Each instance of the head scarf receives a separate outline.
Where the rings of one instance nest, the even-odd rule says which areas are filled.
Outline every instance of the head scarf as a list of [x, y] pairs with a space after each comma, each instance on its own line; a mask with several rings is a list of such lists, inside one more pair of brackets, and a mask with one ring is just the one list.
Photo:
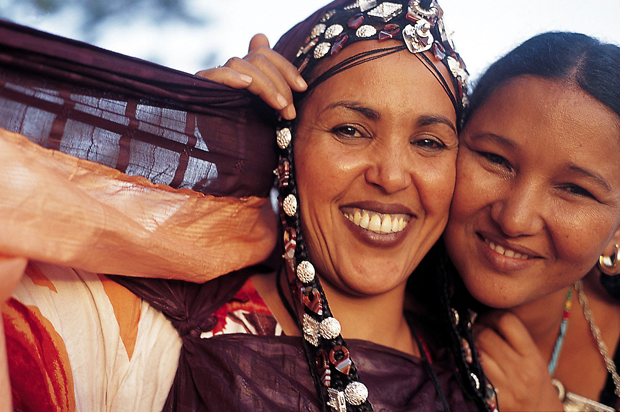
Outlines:
[[[285, 34], [273, 48], [291, 61], [306, 78], [311, 77], [310, 89], [343, 70], [383, 56], [403, 50], [407, 50], [416, 55], [438, 80], [452, 101], [458, 118], [467, 103], [467, 87], [468, 75], [465, 65], [456, 50], [443, 22], [443, 11], [435, 0], [403, 0], [391, 1], [369, 0], [336, 0], [319, 10]], [[378, 40], [380, 45], [382, 41], [391, 40], [402, 41], [402, 46], [380, 48], [351, 57], [317, 76], [313, 71], [318, 63], [337, 54], [343, 49], [357, 41]], [[448, 80], [456, 92], [456, 96], [433, 61], [424, 52], [432, 54], [433, 60], [446, 66], [450, 75]]]

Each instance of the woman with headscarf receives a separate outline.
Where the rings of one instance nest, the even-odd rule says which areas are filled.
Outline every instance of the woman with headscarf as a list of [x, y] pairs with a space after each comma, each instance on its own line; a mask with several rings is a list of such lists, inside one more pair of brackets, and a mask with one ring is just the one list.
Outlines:
[[[57, 150], [143, 176], [154, 182], [229, 197], [264, 196], [264, 170], [272, 167], [267, 153], [276, 146], [279, 157], [275, 171], [280, 192], [281, 248], [261, 266], [248, 266], [264, 259], [273, 235], [265, 203], [251, 199], [202, 198], [185, 191], [179, 204], [173, 192], [82, 161], [58, 170], [58, 181], [76, 181], [79, 190], [67, 203], [81, 211], [79, 200], [95, 207], [95, 220], [88, 212], [79, 217], [90, 224], [85, 232], [49, 233], [71, 244], [51, 243], [64, 254], [41, 248], [33, 255], [17, 250], [22, 244], [7, 252], [51, 263], [31, 262], [5, 313], [11, 348], [28, 352], [10, 370], [49, 372], [50, 363], [57, 368], [39, 381], [54, 394], [45, 400], [27, 380], [35, 374], [11, 372], [18, 409], [41, 400], [54, 407], [58, 398], [69, 408], [105, 409], [236, 410], [376, 410], [479, 410], [493, 406], [484, 399], [486, 385], [474, 352], [470, 370], [458, 377], [450, 354], [442, 349], [448, 326], [433, 316], [434, 308], [406, 292], [408, 278], [444, 230], [453, 189], [459, 120], [466, 98], [466, 72], [443, 27], [442, 11], [434, 1], [337, 1], [323, 8], [286, 34], [275, 48], [296, 66], [309, 84], [305, 92], [296, 96], [297, 120], [280, 121], [242, 92], [170, 74], [166, 83], [139, 63], [115, 70], [92, 49], [79, 76], [61, 71], [77, 50], [63, 47], [58, 61], [46, 62], [40, 49], [30, 57], [15, 52], [7, 61], [31, 71], [51, 62], [54, 81], [81, 82], [92, 90], [80, 96], [78, 88], [54, 90], [50, 84], [33, 79], [17, 84], [13, 74], [6, 76], [9, 111], [4, 124], [53, 151], [60, 163], [73, 161]], [[203, 280], [246, 267], [206, 283], [115, 277], [115, 282], [84, 270], [145, 276], [180, 277]], [[21, 338], [34, 328], [66, 334], [60, 342], [55, 336], [31, 332], [36, 339]], [[13, 151], [34, 150], [17, 136], [10, 136]], [[271, 102], [285, 118], [293, 117], [288, 102]], [[412, 279], [413, 292], [429, 296], [433, 290], [416, 288], [417, 276]], [[91, 367], [93, 359], [100, 359], [107, 375]], [[72, 307], [62, 300], [71, 293], [76, 301]], [[262, 140], [271, 124], [274, 140]], [[210, 248], [202, 253], [192, 239]], [[51, 217], [65, 216], [61, 207]], [[43, 347], [55, 348], [49, 358]], [[178, 360], [176, 376], [170, 366]]]

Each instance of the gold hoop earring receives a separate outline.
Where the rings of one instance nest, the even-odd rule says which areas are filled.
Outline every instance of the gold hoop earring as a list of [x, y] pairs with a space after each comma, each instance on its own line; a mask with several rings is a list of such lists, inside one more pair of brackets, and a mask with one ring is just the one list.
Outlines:
[[609, 276], [615, 276], [620, 274], [620, 246], [616, 243], [614, 247], [614, 251], [611, 256], [600, 255], [598, 262], [598, 266], [601, 272]]

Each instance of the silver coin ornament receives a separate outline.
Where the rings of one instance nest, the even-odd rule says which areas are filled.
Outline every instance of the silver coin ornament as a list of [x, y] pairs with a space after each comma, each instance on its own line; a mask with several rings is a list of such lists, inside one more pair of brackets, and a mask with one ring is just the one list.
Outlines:
[[357, 406], [363, 404], [366, 400], [368, 396], [368, 389], [363, 383], [359, 382], [351, 382], [345, 389], [345, 395], [346, 401], [352, 405]]
[[289, 194], [284, 200], [282, 204], [282, 206], [283, 210], [287, 216], [291, 217], [295, 215], [297, 210], [297, 201], [296, 197], [292, 194]]
[[327, 42], [323, 42], [323, 43], [318, 44], [314, 50], [314, 51], [313, 55], [315, 59], [319, 59], [323, 57], [330, 51], [331, 47], [331, 43]]
[[330, 39], [334, 38], [343, 32], [344, 28], [339, 24], [334, 24], [332, 25], [326, 29], [324, 37], [326, 38], [324, 39]]
[[375, 35], [377, 31], [374, 26], [368, 25], [363, 25], [358, 28], [356, 32], [356, 36], [360, 38], [366, 38], [371, 37]]
[[303, 319], [303, 324], [302, 328], [305, 340], [317, 348], [319, 344], [318, 340], [319, 332], [319, 325], [318, 321], [314, 319], [310, 316], [308, 314], [304, 314]]
[[326, 25], [322, 23], [320, 23], [316, 25], [311, 32], [310, 37], [312, 39], [313, 39], [319, 36], [324, 33], [326, 29]]
[[328, 317], [322, 321], [319, 327], [319, 332], [322, 337], [326, 339], [335, 339], [340, 334], [341, 330], [341, 326], [338, 320], [332, 317]]
[[283, 128], [277, 131], [277, 142], [278, 146], [282, 149], [286, 149], [289, 145], [292, 139], [292, 135], [290, 129], [288, 128]]
[[311, 283], [314, 279], [316, 274], [314, 266], [308, 261], [302, 261], [297, 267], [296, 272], [298, 279], [303, 283]]
[[376, 17], [386, 23], [391, 20], [402, 12], [402, 5], [398, 3], [385, 2], [366, 13], [370, 16]]

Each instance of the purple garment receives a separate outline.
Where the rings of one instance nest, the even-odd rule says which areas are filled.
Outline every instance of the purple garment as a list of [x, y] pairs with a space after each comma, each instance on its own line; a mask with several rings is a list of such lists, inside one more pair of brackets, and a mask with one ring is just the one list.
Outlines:
[[0, 20], [0, 127], [22, 134], [41, 146], [113, 168], [129, 175], [144, 177], [154, 183], [167, 185], [174, 188], [186, 188], [209, 195], [238, 197], [255, 196], [266, 197], [274, 181], [273, 170], [277, 164], [275, 148], [275, 114], [273, 110], [266, 111], [266, 105], [246, 90], [238, 90], [192, 75], [8, 22]]
[[[183, 339], [183, 348], [175, 381], [164, 410], [174, 411], [323, 411], [306, 358], [301, 337], [275, 336], [257, 336], [245, 334], [227, 334], [201, 340], [200, 333], [213, 329], [218, 321], [212, 313], [231, 299], [253, 272], [247, 270], [216, 279], [201, 285], [177, 281], [155, 280], [148, 282], [134, 278], [112, 277], [117, 281], [162, 311], [179, 331]], [[420, 359], [374, 343], [354, 339], [346, 340], [352, 357], [355, 361], [362, 381], [369, 389], [369, 398], [375, 411], [434, 411], [443, 410], [438, 394]], [[445, 350], [440, 350], [433, 365], [451, 411], [476, 411], [474, 404], [465, 399], [454, 375], [454, 366]]]
[[[201, 392], [206, 411], [320, 411], [318, 396], [307, 364], [300, 337], [270, 337], [239, 334], [219, 335], [209, 339], [200, 346], [201, 355], [210, 360], [197, 381], [206, 389]], [[392, 349], [365, 341], [348, 339], [347, 343], [352, 357], [355, 361], [362, 381], [369, 389], [369, 398], [375, 411], [432, 411], [443, 410], [434, 385], [429, 379], [421, 360]], [[441, 361], [434, 365], [450, 407], [454, 411], [474, 411], [475, 407], [463, 399], [463, 395], [451, 371], [450, 362]]]

